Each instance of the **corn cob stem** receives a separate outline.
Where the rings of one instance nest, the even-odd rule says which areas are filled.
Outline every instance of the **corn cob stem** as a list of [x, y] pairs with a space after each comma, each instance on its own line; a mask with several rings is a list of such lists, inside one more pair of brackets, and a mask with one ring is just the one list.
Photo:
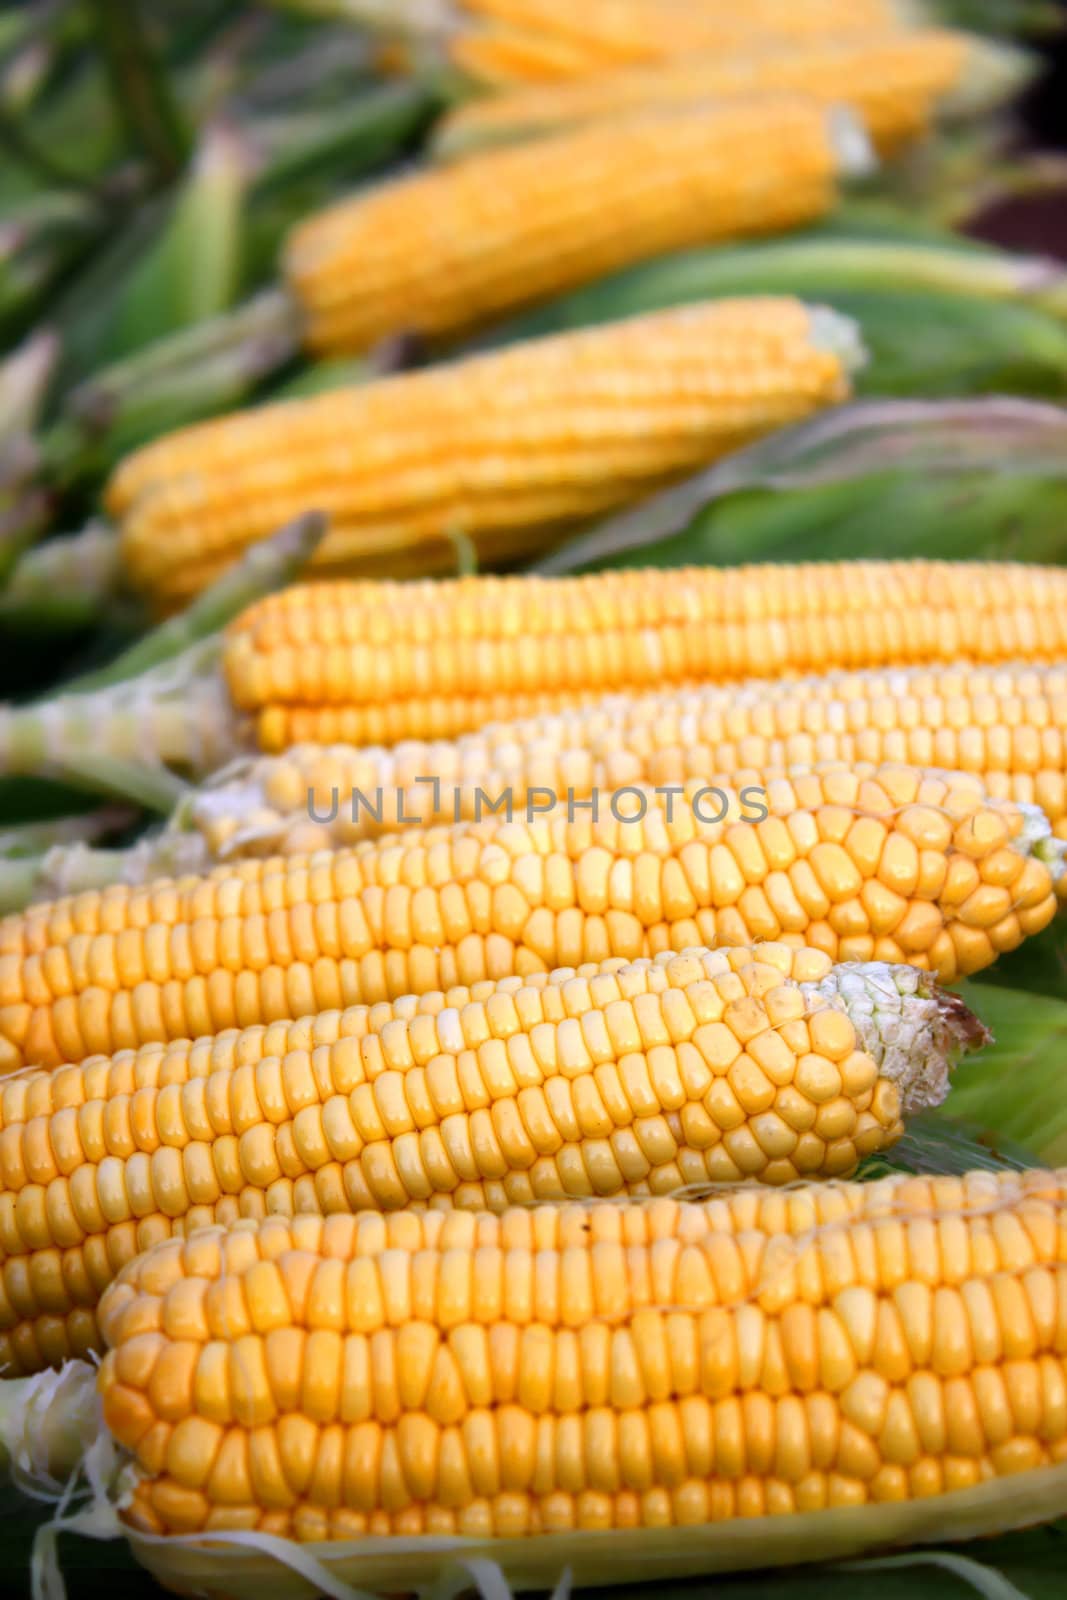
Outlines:
[[313, 556], [327, 529], [326, 519], [320, 512], [308, 511], [269, 538], [252, 545], [237, 562], [214, 581], [181, 612], [163, 621], [106, 667], [73, 681], [68, 687], [79, 691], [100, 690], [136, 677], [182, 655], [205, 640], [214, 643], [213, 636], [258, 599], [284, 587], [299, 574]]
[[0, 616], [15, 623], [74, 628], [96, 619], [114, 603], [121, 586], [121, 553], [117, 532], [103, 523], [92, 523], [78, 533], [53, 538], [27, 551], [18, 559], [0, 596]]
[[301, 316], [285, 290], [270, 288], [234, 310], [160, 340], [98, 374], [72, 392], [59, 419], [40, 442], [42, 464], [53, 480], [70, 487], [94, 471], [110, 466], [116, 456], [154, 434], [237, 404], [267, 377], [284, 367], [300, 350]]
[[86, 1453], [103, 1430], [96, 1367], [81, 1361], [67, 1363], [61, 1370], [44, 1371], [32, 1378], [13, 1378], [8, 1374], [0, 1384], [0, 1468], [40, 1490], [58, 1489], [81, 1470]]
[[195, 771], [223, 761], [233, 746], [233, 716], [212, 670], [218, 655], [218, 642], [209, 639], [134, 679], [93, 691], [63, 695], [37, 705], [0, 708], [0, 769], [9, 774], [45, 775], [83, 781], [100, 792], [118, 794], [165, 813], [172, 809], [183, 788], [168, 768]]
[[36, 426], [39, 415], [59, 354], [59, 341], [52, 330], [43, 328], [36, 331], [0, 362], [0, 436], [7, 450], [9, 441], [20, 434], [30, 434]]
[[60, 818], [54, 821], [20, 825], [0, 831], [0, 913], [15, 910], [27, 900], [40, 897], [48, 886], [61, 880], [70, 852], [80, 861], [75, 874], [81, 882], [93, 874], [95, 886], [102, 887], [121, 873], [126, 852], [96, 850], [93, 841], [130, 825], [137, 814], [118, 806], [109, 806], [85, 815]]
[[[234, 718], [215, 671], [219, 650], [218, 629], [249, 604], [297, 574], [325, 532], [324, 518], [311, 512], [251, 549], [183, 612], [158, 625], [106, 667], [71, 682], [61, 696], [27, 707], [0, 707], [0, 771], [65, 776], [165, 812], [172, 810], [182, 788], [167, 767], [196, 771], [224, 761], [234, 743]], [[5, 890], [16, 894], [18, 873], [11, 873]]]
[[52, 505], [50, 496], [46, 492], [30, 486], [6, 497], [0, 489], [0, 592], [33, 540], [46, 530], [51, 519]]
[[[172, 875], [182, 875], [179, 852], [168, 853], [158, 847], [142, 855], [139, 846], [112, 850], [93, 847], [79, 841], [54, 845], [38, 853], [0, 857], [0, 913], [7, 914], [35, 901], [104, 888], [112, 883], [124, 881], [144, 881], [163, 872], [165, 863], [172, 868]], [[198, 851], [188, 870], [203, 870], [203, 853]], [[132, 878], [130, 874], [143, 872], [143, 876]]]

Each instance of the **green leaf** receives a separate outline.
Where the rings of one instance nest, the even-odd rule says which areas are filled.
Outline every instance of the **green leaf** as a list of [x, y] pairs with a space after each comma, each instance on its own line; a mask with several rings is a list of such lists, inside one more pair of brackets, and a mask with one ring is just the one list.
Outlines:
[[1067, 557], [1067, 410], [1004, 398], [965, 402], [863, 401], [776, 433], [566, 543], [537, 565], [539, 571], [556, 573], [612, 567], [736, 564], [764, 560], [836, 559], [886, 556], [886, 527], [893, 529], [893, 556], [987, 557], [1056, 561]]
[[177, 193], [168, 220], [150, 250], [143, 256], [127, 285], [113, 333], [113, 350], [119, 356], [155, 339], [225, 311], [233, 304], [241, 283], [241, 227], [251, 157], [240, 139], [226, 126], [207, 129], [188, 175]]
[[1067, 1002], [1060, 998], [998, 987], [984, 979], [965, 983], [962, 991], [969, 1005], [993, 1033], [995, 1042], [967, 1060], [956, 1072], [946, 1109], [953, 1118], [965, 1118], [996, 1131], [997, 1137], [1027, 1150], [1034, 1161], [1050, 1164], [1067, 1164]]
[[[1054, 307], [1062, 303], [1064, 271], [1038, 258], [1016, 256], [987, 245], [962, 250], [953, 236], [935, 235], [931, 241], [901, 233], [895, 221], [874, 236], [860, 223], [850, 223], [848, 232], [811, 230], [752, 244], [709, 246], [645, 262], [554, 300], [501, 326], [488, 337], [494, 342], [507, 342], [705, 300], [736, 295], [790, 293], [868, 318], [890, 373], [922, 371], [921, 331], [947, 312], [949, 322], [940, 334], [941, 363], [949, 350], [958, 366], [963, 354], [956, 346], [965, 328], [978, 330], [978, 352], [1010, 350], [1010, 335], [996, 327], [981, 331], [991, 303], [1031, 310], [1047, 296]], [[1003, 328], [1028, 326], [1005, 318]], [[916, 394], [925, 392], [920, 379]], [[901, 315], [910, 308], [911, 321]]]

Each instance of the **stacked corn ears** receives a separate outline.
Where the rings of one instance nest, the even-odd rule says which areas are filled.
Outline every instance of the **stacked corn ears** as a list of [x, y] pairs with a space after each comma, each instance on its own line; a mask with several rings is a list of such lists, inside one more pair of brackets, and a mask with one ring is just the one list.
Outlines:
[[[50, 196], [8, 237], [0, 192], [0, 326], [14, 333], [0, 372], [0, 618], [28, 642], [109, 628], [57, 689], [32, 672], [0, 712], [0, 820], [28, 778], [56, 803], [0, 831], [0, 1447], [16, 1484], [58, 1504], [37, 1543], [31, 1579], [41, 1600], [62, 1594], [56, 1530], [123, 1538], [154, 1577], [177, 1592], [355, 1597], [655, 1582], [1005, 1533], [1067, 1514], [1067, 1137], [1058, 1083], [1067, 821], [1066, 269], [967, 241], [945, 224], [998, 185], [1039, 180], [1002, 145], [999, 118], [1034, 72], [1028, 51], [931, 3], [844, 0], [405, 0], [287, 1], [288, 18], [218, 36], [192, 72], [190, 35], [101, 23], [100, 48], [131, 80], [131, 146], [84, 153], [92, 199]], [[66, 148], [49, 84], [68, 63], [14, 23], [0, 95], [27, 95], [26, 149]], [[99, 202], [158, 195], [158, 223], [129, 263], [103, 246]], [[52, 518], [99, 496], [102, 519], [57, 537]], [[75, 282], [54, 326], [36, 326], [54, 286]], [[346, 194], [338, 179], [383, 168], [379, 182]], [[1000, 1596], [979, 1562], [951, 1558]]]

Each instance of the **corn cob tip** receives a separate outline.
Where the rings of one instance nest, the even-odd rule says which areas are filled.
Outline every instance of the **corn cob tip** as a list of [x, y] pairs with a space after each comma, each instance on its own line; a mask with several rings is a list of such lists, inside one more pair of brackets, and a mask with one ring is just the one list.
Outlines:
[[1067, 870], [1067, 840], [1055, 837], [1050, 819], [1041, 808], [1030, 803], [1020, 802], [1018, 808], [1023, 817], [1023, 826], [1014, 844], [1022, 854], [1032, 856], [1046, 866], [1054, 884], [1059, 884]]
[[836, 157], [839, 171], [844, 177], [857, 178], [869, 176], [878, 170], [879, 163], [874, 145], [862, 117], [851, 107], [841, 104], [832, 107], [826, 112], [830, 143]]
[[990, 1033], [959, 996], [941, 988], [929, 975], [907, 965], [873, 962], [837, 964], [822, 980], [801, 986], [810, 998], [820, 997], [849, 1016], [863, 1047], [878, 1066], [880, 1074], [897, 1085], [901, 1098], [901, 1111], [904, 1116], [941, 1104], [947, 1096], [952, 1072], [965, 1055], [993, 1041]]
[[809, 307], [809, 340], [814, 349], [835, 354], [845, 372], [852, 374], [862, 369], [868, 361], [868, 355], [858, 323], [852, 318], [827, 306], [818, 305]]

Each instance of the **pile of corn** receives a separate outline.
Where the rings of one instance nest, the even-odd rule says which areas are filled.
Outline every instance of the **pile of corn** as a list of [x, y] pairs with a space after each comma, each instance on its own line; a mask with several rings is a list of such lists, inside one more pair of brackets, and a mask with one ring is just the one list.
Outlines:
[[[132, 182], [160, 196], [166, 223], [117, 289], [106, 339], [59, 303], [54, 331], [20, 298], [22, 344], [0, 368], [0, 617], [51, 642], [105, 619], [78, 672], [0, 705], [0, 820], [27, 778], [57, 802], [0, 835], [0, 1458], [72, 1528], [116, 1537], [177, 1593], [364, 1595], [617, 1584], [842, 1557], [1012, 1530], [1067, 1515], [1067, 1175], [1053, 1137], [1014, 1152], [953, 1119], [954, 1098], [1019, 1056], [1017, 1097], [1052, 1055], [1047, 1040], [994, 1039], [987, 1019], [1018, 1015], [979, 974], [1044, 972], [1067, 889], [1067, 409], [1065, 273], [904, 216], [1000, 157], [989, 128], [1033, 72], [1027, 52], [904, 0], [345, 0], [344, 21], [255, 19], [205, 58], [229, 119], [190, 160], [187, 125], [205, 103], [184, 34], [101, 21], [99, 50], [131, 82]], [[54, 268], [91, 300], [111, 269], [92, 229]], [[271, 236], [245, 305], [219, 240]], [[414, 156], [374, 186], [340, 195], [327, 152], [342, 146], [360, 170]], [[56, 536], [49, 518], [98, 495], [104, 521]], [[375, 83], [357, 120], [330, 96], [356, 70]], [[34, 1559], [38, 1595], [62, 1593], [47, 1532]], [[43, 89], [22, 139], [32, 152], [55, 105]], [[117, 196], [118, 157], [102, 156], [91, 182]]]

